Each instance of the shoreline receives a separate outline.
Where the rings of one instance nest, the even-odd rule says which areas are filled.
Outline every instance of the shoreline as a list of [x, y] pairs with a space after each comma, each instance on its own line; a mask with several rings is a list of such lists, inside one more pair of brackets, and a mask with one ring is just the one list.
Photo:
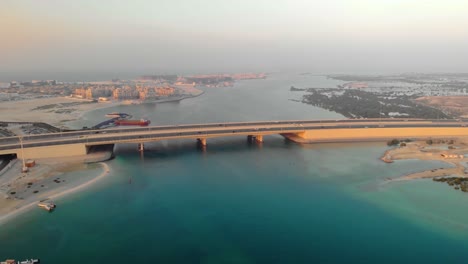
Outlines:
[[[31, 209], [35, 207], [40, 200], [51, 199], [58, 199], [65, 196], [82, 190], [96, 183], [106, 176], [111, 174], [111, 169], [109, 165], [102, 161], [98, 162], [102, 168], [102, 172], [90, 179], [80, 180], [73, 179], [64, 185], [51, 185], [50, 181], [58, 176], [63, 177], [62, 174], [70, 173], [69, 169], [79, 164], [86, 164], [85, 160], [81, 160], [79, 156], [77, 159], [61, 159], [61, 162], [47, 160], [39, 161], [39, 166], [33, 170], [29, 176], [21, 173], [16, 173], [16, 171], [20, 171], [18, 162], [12, 161], [1, 170], [0, 176], [4, 176], [3, 181], [3, 185], [5, 198], [0, 197], [0, 210], [3, 205], [3, 211], [0, 217], [0, 226], [5, 224]], [[12, 109], [12, 115], [16, 117], [17, 121], [24, 122], [35, 120], [39, 122], [43, 122], [61, 127], [73, 127], [68, 124], [81, 119], [86, 115], [95, 110], [108, 108], [123, 105], [123, 101], [92, 103], [86, 104], [84, 100], [66, 97], [53, 97], [51, 98], [24, 100], [16, 102], [12, 102], [2, 105], [6, 109]], [[23, 184], [23, 190], [25, 181], [24, 177], [30, 182], [34, 182], [35, 186], [43, 183], [39, 181], [49, 181], [46, 188], [44, 193], [41, 188], [41, 194], [37, 195], [28, 194], [22, 198], [20, 197], [25, 194], [16, 193], [17, 198], [10, 198], [11, 194], [7, 192], [11, 185]], [[168, 98], [142, 103], [164, 103], [178, 101], [196, 97], [203, 95], [206, 91], [198, 90], [199, 92], [185, 95], [175, 98]], [[63, 106], [70, 101], [83, 103], [72, 107]], [[56, 110], [71, 108], [69, 112], [61, 114]], [[53, 106], [52, 111], [48, 106]]]
[[[45, 198], [46, 200], [51, 199], [57, 199], [73, 193], [83, 189], [92, 185], [111, 173], [109, 165], [103, 162], [98, 162], [102, 167], [103, 171], [98, 175], [92, 179], [76, 186], [71, 186], [65, 190], [55, 193], [51, 190], [52, 194]], [[0, 217], [0, 227], [21, 214], [26, 212], [37, 204], [39, 200], [23, 205], [15, 206], [13, 210], [6, 214]], [[45, 199], [40, 199], [41, 201]]]
[[[125, 101], [94, 102], [87, 100], [61, 96], [56, 96], [58, 97], [36, 98], [13, 101], [7, 101], [0, 103], [0, 111], [8, 112], [10, 117], [15, 117], [11, 122], [43, 122], [58, 127], [65, 127], [72, 128], [71, 122], [79, 121], [90, 112], [99, 109], [104, 109], [118, 106], [125, 105]], [[196, 91], [187, 91], [191, 94], [186, 94], [173, 98], [166, 98], [145, 102], [138, 102], [141, 103], [162, 103], [179, 101], [204, 95], [205, 91], [196, 89]]]
[[[409, 143], [405, 146], [402, 146], [386, 150], [379, 159], [383, 162], [388, 163], [393, 163], [399, 160], [406, 160], [415, 159], [421, 161], [439, 161], [450, 165], [450, 167], [429, 169], [421, 171], [408, 173], [394, 178], [389, 178], [385, 179], [385, 183], [414, 180], [419, 179], [431, 179], [441, 177], [451, 177], [468, 178], [468, 158], [465, 156], [468, 152], [468, 148], [466, 138], [460, 138], [453, 144], [446, 144], [446, 142], [434, 145], [423, 142], [422, 141]], [[452, 145], [452, 148], [447, 147]], [[446, 156], [451, 155], [451, 157]]]
[[[83, 117], [91, 112], [99, 109], [103, 109], [120, 106], [125, 105], [129, 105], [127, 104], [126, 104], [122, 101], [114, 101], [116, 102], [111, 102], [101, 103], [104, 104], [109, 104], [107, 105], [102, 107], [98, 107], [81, 111], [80, 111], [78, 115], [75, 119], [71, 120], [61, 120], [58, 122], [63, 124], [62, 125], [67, 127], [71, 129], [80, 129], [78, 128], [73, 128], [73, 126], [69, 124], [71, 123], [69, 122], [75, 122], [75, 121], [83, 119]], [[206, 92], [200, 90], [201, 91], [199, 94], [195, 95], [189, 95], [183, 96], [180, 98], [163, 99], [145, 102], [137, 103], [140, 104], [164, 103], [179, 101], [181, 101], [187, 99], [194, 98], [202, 95]]]

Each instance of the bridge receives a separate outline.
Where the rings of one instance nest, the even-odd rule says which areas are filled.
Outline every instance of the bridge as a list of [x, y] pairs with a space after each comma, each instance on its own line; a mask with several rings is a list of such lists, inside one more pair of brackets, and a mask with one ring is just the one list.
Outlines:
[[84, 130], [45, 134], [8, 137], [0, 137], [0, 155], [14, 154], [19, 158], [47, 158], [86, 155], [92, 146], [111, 145], [122, 143], [133, 143], [143, 147], [144, 143], [164, 140], [185, 139], [196, 139], [201, 145], [205, 146], [210, 138], [233, 136], [246, 136], [250, 141], [263, 142], [263, 136], [278, 134], [298, 143], [362, 141], [377, 141], [397, 138], [402, 139], [443, 138], [468, 136], [468, 129], [464, 120], [392, 119], [355, 119], [333, 120], [298, 120], [276, 121], [239, 122], [159, 126], [137, 127], [126, 128], [120, 127], [101, 130]]

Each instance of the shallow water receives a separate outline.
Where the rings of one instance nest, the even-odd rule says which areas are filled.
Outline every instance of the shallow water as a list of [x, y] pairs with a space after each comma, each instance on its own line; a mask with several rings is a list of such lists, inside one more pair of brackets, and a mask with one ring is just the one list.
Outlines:
[[[378, 159], [387, 148], [384, 143], [299, 145], [285, 140], [279, 136], [268, 136], [262, 145], [250, 144], [242, 137], [211, 139], [205, 151], [198, 149], [194, 141], [164, 141], [145, 145], [147, 150], [142, 157], [131, 144], [117, 146], [115, 159], [108, 162], [112, 169], [112, 174], [86, 191], [59, 200], [59, 209], [50, 215], [36, 209], [0, 228], [0, 257], [39, 257], [46, 263], [101, 263], [105, 262], [190, 263], [328, 263], [463, 262], [468, 243], [466, 204], [468, 196], [445, 185], [427, 180], [388, 183], [385, 179], [397, 177], [415, 171], [449, 166], [445, 163], [411, 160], [387, 164]], [[341, 118], [337, 114], [287, 100], [298, 94], [289, 92], [289, 87], [335, 86], [323, 77], [278, 75], [266, 80], [244, 81], [231, 88], [207, 89], [205, 95], [175, 104], [161, 104], [141, 106], [124, 106], [97, 111], [81, 122], [96, 122], [107, 112], [117, 111], [146, 116], [157, 124], [279, 119]]]

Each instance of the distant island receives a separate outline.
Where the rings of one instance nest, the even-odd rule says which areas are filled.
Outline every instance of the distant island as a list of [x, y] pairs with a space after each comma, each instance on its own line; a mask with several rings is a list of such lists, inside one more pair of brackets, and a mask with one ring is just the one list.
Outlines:
[[[177, 101], [202, 95], [204, 93], [203, 88], [233, 86], [236, 81], [252, 79], [264, 79], [268, 76], [263, 73], [237, 73], [230, 74], [188, 75], [188, 76], [160, 74], [148, 75], [142, 75], [132, 80], [115, 79], [104, 81], [63, 82], [56, 80], [35, 80], [23, 82], [14, 81], [0, 84], [0, 102], [9, 112], [9, 116], [15, 117], [15, 121], [28, 122], [32, 120], [36, 122], [44, 122], [59, 127], [67, 127], [67, 123], [78, 119], [87, 111], [124, 104], [159, 103]], [[7, 117], [2, 121], [12, 121]]]
[[[420, 104], [414, 101], [417, 97], [413, 96], [393, 96], [387, 93], [380, 94], [358, 90], [347, 90], [333, 88], [329, 89], [305, 89], [306, 93], [303, 97], [302, 102], [308, 104], [339, 113], [348, 118], [371, 118], [406, 117], [411, 118], [446, 119], [451, 117], [439, 109]], [[300, 91], [301, 89], [295, 88], [290, 91]]]
[[152, 102], [164, 100], [178, 100], [199, 95], [203, 93], [198, 87], [226, 87], [233, 86], [235, 81], [251, 79], [265, 79], [267, 74], [261, 73], [237, 73], [235, 74], [188, 75], [190, 76], [168, 75], [143, 75], [133, 80], [127, 80], [113, 79], [108, 81], [78, 82], [62, 82], [55, 80], [35, 80], [24, 82], [13, 81], [1, 85], [2, 96], [0, 94], [0, 102], [5, 101], [15, 101], [30, 97], [38, 98], [40, 97], [63, 96], [94, 101], [125, 101], [132, 103]]
[[468, 117], [468, 102], [467, 98], [468, 92], [468, 74], [438, 74], [434, 75], [424, 74], [401, 74], [403, 75], [375, 76], [347, 75], [327, 75], [328, 78], [345, 82], [335, 88], [300, 88], [292, 86], [289, 91], [298, 92], [304, 92], [301, 102], [339, 113], [350, 118], [363, 118], [396, 117], [442, 119]]

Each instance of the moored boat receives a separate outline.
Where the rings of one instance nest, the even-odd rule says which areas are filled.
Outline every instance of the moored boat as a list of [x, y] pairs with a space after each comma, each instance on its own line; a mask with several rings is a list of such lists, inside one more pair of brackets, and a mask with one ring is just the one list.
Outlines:
[[27, 259], [23, 261], [17, 261], [13, 259], [7, 259], [7, 260], [0, 262], [0, 264], [31, 264], [40, 263], [40, 259]]
[[120, 126], [120, 125], [125, 126], [147, 126], [150, 124], [150, 120], [145, 119], [141, 119], [139, 120], [116, 120], [114, 123], [115, 125]]
[[38, 207], [42, 208], [48, 211], [51, 211], [55, 209], [56, 207], [56, 205], [52, 202], [45, 202], [43, 201], [38, 203]]
[[29, 259], [22, 261], [18, 262], [18, 264], [29, 264], [40, 263], [40, 259]]
[[126, 113], [111, 112], [113, 113], [109, 113], [105, 115], [106, 117], [113, 118], [129, 118], [132, 116]]

